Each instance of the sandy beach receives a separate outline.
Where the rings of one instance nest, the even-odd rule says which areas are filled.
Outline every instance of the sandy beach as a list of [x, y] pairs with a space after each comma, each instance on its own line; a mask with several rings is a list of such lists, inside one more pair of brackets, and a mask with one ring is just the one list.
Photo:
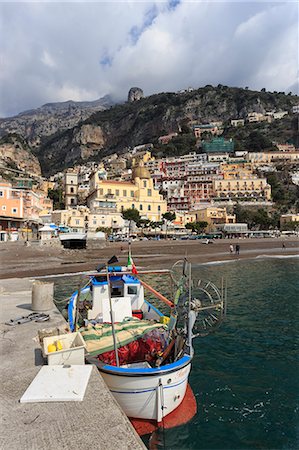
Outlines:
[[[294, 256], [299, 254], [299, 238], [263, 239], [248, 239], [216, 240], [211, 244], [204, 244], [200, 240], [180, 241], [172, 240], [162, 241], [137, 241], [132, 243], [132, 253], [136, 266], [141, 269], [155, 269], [170, 268], [177, 260], [186, 256], [193, 263], [203, 263], [219, 261], [229, 261], [237, 259], [246, 259], [267, 256]], [[121, 265], [126, 265], [128, 245], [127, 243], [113, 243], [103, 242], [100, 248], [89, 248], [85, 250], [66, 250], [59, 246], [33, 245], [26, 246], [23, 241], [0, 243], [0, 279], [13, 278], [33, 277], [94, 270], [101, 263], [106, 262], [111, 256], [116, 255]], [[229, 248], [230, 244], [240, 244], [240, 255], [230, 254]]]

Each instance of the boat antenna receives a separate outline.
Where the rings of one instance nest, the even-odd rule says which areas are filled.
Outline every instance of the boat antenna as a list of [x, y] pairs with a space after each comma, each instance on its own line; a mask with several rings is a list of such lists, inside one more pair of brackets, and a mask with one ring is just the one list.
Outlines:
[[106, 267], [106, 272], [108, 287], [108, 294], [110, 310], [110, 316], [112, 329], [113, 341], [114, 348], [116, 360], [117, 367], [119, 367], [119, 359], [117, 346], [115, 330], [114, 323], [114, 314], [112, 308], [111, 290], [110, 287], [110, 279], [108, 267], [108, 264], [113, 262], [118, 262], [118, 259], [114, 256], [107, 262]]

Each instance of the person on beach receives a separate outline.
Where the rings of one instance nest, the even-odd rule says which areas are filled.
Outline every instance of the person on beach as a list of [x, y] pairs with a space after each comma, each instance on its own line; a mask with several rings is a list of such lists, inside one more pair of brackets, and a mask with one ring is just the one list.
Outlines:
[[230, 254], [233, 254], [234, 250], [234, 248], [232, 244], [231, 244], [229, 248], [230, 250]]
[[282, 249], [284, 250], [286, 248], [284, 243], [282, 243]]
[[240, 246], [241, 245], [237, 244], [235, 250], [235, 252], [238, 256], [240, 252]]

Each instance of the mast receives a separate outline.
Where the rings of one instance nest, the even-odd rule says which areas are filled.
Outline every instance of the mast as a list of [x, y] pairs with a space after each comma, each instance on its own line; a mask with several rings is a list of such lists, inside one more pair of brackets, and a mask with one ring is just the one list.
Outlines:
[[117, 368], [118, 366], [119, 368], [119, 359], [117, 346], [115, 330], [114, 323], [114, 316], [112, 308], [112, 303], [110, 285], [110, 280], [108, 268], [108, 265], [106, 265], [106, 273], [108, 285], [108, 296], [109, 300], [110, 312], [111, 324], [112, 328], [113, 342], [116, 359]]

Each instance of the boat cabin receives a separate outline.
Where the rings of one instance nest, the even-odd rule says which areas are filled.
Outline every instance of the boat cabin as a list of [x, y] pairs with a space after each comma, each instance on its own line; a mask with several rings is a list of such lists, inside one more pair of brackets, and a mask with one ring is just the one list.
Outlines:
[[[110, 275], [110, 288], [113, 317], [113, 322], [121, 322], [127, 317], [133, 317], [133, 311], [140, 310], [144, 302], [144, 290], [139, 280], [133, 276], [125, 274], [123, 275]], [[88, 312], [88, 320], [100, 319], [104, 322], [111, 322], [108, 285], [107, 276], [99, 274], [91, 278], [92, 308]]]

